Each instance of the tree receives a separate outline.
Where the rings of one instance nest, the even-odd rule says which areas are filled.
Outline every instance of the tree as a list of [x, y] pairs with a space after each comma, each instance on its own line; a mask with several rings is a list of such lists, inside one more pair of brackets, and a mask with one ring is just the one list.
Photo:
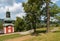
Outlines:
[[3, 19], [0, 19], [0, 30], [4, 29], [3, 28]]
[[34, 30], [34, 34], [36, 31], [36, 29], [37, 25], [36, 27], [37, 23], [39, 23], [41, 11], [41, 8], [44, 3], [44, 1], [42, 0], [28, 0], [28, 2], [27, 3], [23, 3], [23, 6], [26, 13], [27, 13], [26, 16], [25, 20], [26, 20], [28, 24], [31, 24], [31, 26]]
[[[56, 6], [54, 5], [54, 6], [52, 6], [50, 4], [52, 4], [51, 0], [28, 0], [28, 2], [27, 3], [23, 3], [23, 7], [24, 7], [24, 9], [27, 14], [26, 14], [26, 18], [25, 19], [27, 21], [28, 24], [31, 24], [33, 29], [34, 29], [34, 32], [36, 32], [36, 28], [37, 26], [36, 25], [37, 25], [37, 23], [40, 23], [40, 16], [43, 15], [43, 13], [45, 13], [44, 16], [46, 16], [47, 19], [46, 20], [47, 21], [47, 32], [51, 31], [49, 29], [50, 28], [50, 17], [53, 16], [56, 14], [60, 12], [55, 9]], [[43, 8], [43, 5], [46, 4], [46, 6]], [[44, 10], [45, 9], [45, 11]], [[54, 7], [54, 8], [53, 7]], [[53, 9], [52, 8], [53, 8]]]
[[[52, 5], [52, 3], [48, 0], [46, 1], [46, 7], [43, 8], [42, 12], [44, 13], [42, 15], [46, 17], [44, 18], [45, 20], [44, 19], [45, 23], [47, 22], [47, 32], [49, 32], [49, 29], [50, 27], [49, 26], [50, 26], [50, 17], [54, 17], [56, 14], [60, 13], [60, 8], [55, 4]], [[50, 2], [50, 3], [49, 2]], [[50, 5], [49, 5], [50, 4]]]
[[0, 22], [0, 30], [3, 29], [3, 24], [4, 23]]
[[56, 15], [55, 17], [59, 22], [60, 20], [60, 16]]
[[53, 17], [57, 14], [60, 13], [60, 6], [59, 8], [56, 4], [52, 4], [54, 5], [50, 6], [50, 16]]
[[50, 15], [49, 8], [49, 4], [50, 0], [46, 0], [46, 8], [47, 20], [47, 32], [51, 31], [49, 30], [50, 22]]
[[58, 26], [60, 26], [60, 13], [59, 13], [53, 17], [57, 20], [56, 25], [58, 22]]
[[21, 17], [20, 19], [18, 16], [15, 22], [15, 31], [23, 31], [26, 26], [24, 21]]

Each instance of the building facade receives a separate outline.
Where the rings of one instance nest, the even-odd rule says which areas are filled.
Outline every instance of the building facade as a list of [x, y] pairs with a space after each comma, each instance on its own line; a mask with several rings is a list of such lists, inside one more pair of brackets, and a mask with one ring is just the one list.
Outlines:
[[10, 11], [7, 11], [6, 14], [6, 18], [4, 19], [3, 28], [4, 34], [13, 33], [14, 31], [14, 26], [13, 21], [10, 16]]

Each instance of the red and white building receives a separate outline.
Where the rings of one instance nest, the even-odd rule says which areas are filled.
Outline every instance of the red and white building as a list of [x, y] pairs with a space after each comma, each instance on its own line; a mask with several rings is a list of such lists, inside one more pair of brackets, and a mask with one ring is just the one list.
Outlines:
[[6, 18], [4, 19], [3, 30], [4, 34], [13, 33], [14, 31], [14, 26], [13, 21], [10, 17], [10, 12], [8, 10], [6, 13]]
[[3, 24], [3, 30], [4, 28], [3, 32], [4, 30], [4, 34], [13, 33], [14, 32], [14, 28], [13, 24]]

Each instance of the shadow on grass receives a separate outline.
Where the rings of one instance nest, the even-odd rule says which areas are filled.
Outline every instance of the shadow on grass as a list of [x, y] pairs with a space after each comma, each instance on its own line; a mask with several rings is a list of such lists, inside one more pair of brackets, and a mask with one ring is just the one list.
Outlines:
[[41, 33], [46, 33], [46, 30], [37, 30], [36, 33], [33, 33], [30, 35], [37, 36]]
[[36, 33], [46, 33], [46, 30], [37, 30]]
[[60, 31], [55, 31], [52, 33], [60, 33]]

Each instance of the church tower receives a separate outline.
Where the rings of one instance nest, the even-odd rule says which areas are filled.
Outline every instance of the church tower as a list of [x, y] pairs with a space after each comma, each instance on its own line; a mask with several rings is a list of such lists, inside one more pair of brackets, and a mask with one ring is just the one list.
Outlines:
[[9, 9], [6, 13], [6, 18], [10, 18], [10, 12]]
[[10, 11], [8, 11], [10, 10], [6, 11], [6, 18], [4, 20], [3, 29], [4, 27], [4, 32], [5, 34], [9, 33], [13, 33], [14, 31], [14, 27], [13, 20], [11, 18]]

